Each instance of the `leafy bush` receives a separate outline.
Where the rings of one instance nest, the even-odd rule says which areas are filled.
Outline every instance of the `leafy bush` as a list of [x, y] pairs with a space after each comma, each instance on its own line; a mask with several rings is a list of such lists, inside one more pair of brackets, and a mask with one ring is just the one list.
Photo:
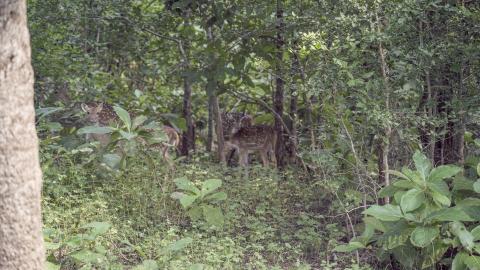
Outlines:
[[[389, 204], [381, 205], [374, 205], [364, 211], [364, 217], [365, 230], [361, 236], [351, 240], [348, 245], [337, 246], [336, 250], [347, 252], [356, 250], [371, 245], [375, 245], [388, 254], [392, 254], [398, 262], [408, 269], [422, 269], [434, 266], [439, 263], [445, 265], [452, 264], [452, 269], [480, 269], [480, 226], [476, 226], [480, 220], [480, 200], [478, 194], [478, 183], [467, 179], [460, 175], [462, 168], [452, 165], [445, 165], [433, 168], [431, 162], [421, 153], [417, 151], [413, 157], [416, 170], [405, 168], [401, 171], [390, 171], [400, 179], [380, 191], [380, 197], [393, 197], [393, 201]], [[448, 250], [450, 254], [455, 254], [453, 261], [447, 258], [443, 259]]]

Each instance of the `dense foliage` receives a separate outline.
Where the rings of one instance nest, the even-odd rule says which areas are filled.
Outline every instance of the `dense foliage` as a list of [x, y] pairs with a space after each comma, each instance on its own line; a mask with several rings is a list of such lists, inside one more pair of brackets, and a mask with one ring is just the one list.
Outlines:
[[[469, 0], [380, 0], [314, 1], [152, 0], [78, 1], [28, 0], [35, 84], [35, 93], [44, 183], [44, 220], [49, 262], [52, 269], [209, 269], [447, 269], [480, 269], [479, 219], [480, 199], [477, 167], [480, 162], [480, 2]], [[223, 147], [220, 139], [214, 143], [220, 111], [236, 111], [251, 114], [255, 123], [273, 125], [278, 138], [275, 153], [279, 169], [269, 169], [251, 165], [248, 170], [220, 165], [215, 150]], [[80, 104], [84, 102], [102, 102], [112, 105], [120, 120], [110, 126], [96, 127], [86, 123]], [[164, 160], [152, 145], [167, 140], [159, 127], [163, 122], [182, 132], [177, 158]], [[114, 139], [108, 148], [84, 139], [86, 133], [110, 134]]]

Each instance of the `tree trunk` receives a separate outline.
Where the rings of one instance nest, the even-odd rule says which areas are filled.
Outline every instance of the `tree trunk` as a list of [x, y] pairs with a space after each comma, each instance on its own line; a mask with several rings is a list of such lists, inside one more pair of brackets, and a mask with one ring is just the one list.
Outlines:
[[[213, 72], [213, 64], [208, 71], [208, 75], [206, 87], [206, 91], [208, 99], [208, 113], [207, 132], [206, 151], [210, 153], [212, 149], [213, 141], [213, 132], [214, 116], [215, 118], [213, 104], [214, 103], [213, 98], [214, 100], [216, 81]], [[213, 35], [212, 28], [208, 26], [207, 31], [207, 38], [209, 42], [213, 42]], [[210, 56], [212, 60], [214, 59], [213, 52]], [[215, 63], [217, 61], [212, 61]]]
[[213, 100], [213, 96], [211, 93], [208, 99], [208, 112], [207, 133], [206, 150], [209, 154], [212, 150], [213, 140], [213, 133], [214, 117]]
[[285, 156], [285, 146], [284, 131], [282, 123], [282, 119], [277, 119], [283, 116], [284, 85], [283, 72], [283, 65], [284, 37], [283, 39], [284, 31], [283, 11], [282, 0], [277, 0], [276, 15], [277, 20], [276, 25], [277, 34], [276, 43], [276, 87], [274, 95], [274, 109], [278, 117], [275, 117], [275, 129], [277, 136], [276, 147], [275, 152], [277, 163], [277, 167], [280, 168], [284, 167], [286, 163]]
[[218, 144], [217, 149], [218, 157], [220, 161], [222, 164], [226, 164], [226, 160], [224, 148], [225, 148], [225, 144], [223, 134], [223, 126], [222, 119], [218, 102], [218, 97], [215, 95], [213, 95], [212, 100], [213, 113], [215, 117], [216, 126], [217, 144]]
[[41, 174], [38, 153], [38, 143], [34, 124], [35, 118], [33, 102], [33, 71], [31, 65], [30, 43], [26, 17], [26, 4], [24, 0], [0, 1], [0, 166], [0, 269], [44, 270], [44, 254], [41, 215]]
[[185, 156], [189, 156], [189, 151], [195, 148], [194, 142], [195, 134], [192, 116], [191, 101], [191, 94], [192, 92], [191, 87], [191, 83], [186, 75], [184, 78], [184, 87], [183, 106], [182, 115], [186, 121], [186, 131], [182, 135], [182, 142], [181, 155]]

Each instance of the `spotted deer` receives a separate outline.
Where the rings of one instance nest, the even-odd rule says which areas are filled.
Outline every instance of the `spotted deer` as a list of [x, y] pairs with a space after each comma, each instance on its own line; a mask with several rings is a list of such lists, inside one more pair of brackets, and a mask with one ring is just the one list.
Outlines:
[[[91, 103], [87, 104], [83, 103], [81, 105], [82, 110], [87, 112], [86, 121], [92, 124], [99, 126], [108, 126], [113, 124], [118, 123], [119, 119], [112, 106], [102, 103]], [[158, 144], [151, 145], [155, 148], [160, 148], [163, 158], [169, 158], [168, 148], [172, 147], [175, 148], [179, 145], [180, 139], [178, 132], [173, 128], [165, 125], [161, 127], [163, 131], [166, 135], [169, 141]], [[87, 139], [93, 139], [100, 142], [104, 146], [110, 142], [111, 138], [110, 134], [87, 134]], [[141, 139], [140, 142], [144, 144], [146, 143], [144, 139]]]
[[243, 119], [250, 125], [241, 127], [238, 131], [235, 132], [227, 142], [229, 146], [238, 150], [240, 158], [240, 165], [245, 167], [248, 166], [248, 156], [249, 152], [255, 151], [259, 152], [264, 166], [269, 166], [269, 154], [270, 154], [274, 168], [276, 165], [275, 150], [277, 138], [276, 133], [273, 127], [266, 125], [251, 125], [251, 117], [250, 119]]

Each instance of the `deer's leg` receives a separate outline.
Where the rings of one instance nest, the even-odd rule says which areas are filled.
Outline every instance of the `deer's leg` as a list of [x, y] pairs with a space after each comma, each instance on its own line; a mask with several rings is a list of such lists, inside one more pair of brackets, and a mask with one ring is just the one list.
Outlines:
[[260, 153], [263, 165], [263, 166], [267, 167], [269, 166], [268, 151], [261, 150]]
[[242, 150], [239, 151], [240, 161], [240, 165], [244, 167], [248, 166], [248, 151]]
[[168, 151], [168, 147], [166, 145], [162, 145], [162, 153], [163, 159], [168, 160], [169, 156]]

